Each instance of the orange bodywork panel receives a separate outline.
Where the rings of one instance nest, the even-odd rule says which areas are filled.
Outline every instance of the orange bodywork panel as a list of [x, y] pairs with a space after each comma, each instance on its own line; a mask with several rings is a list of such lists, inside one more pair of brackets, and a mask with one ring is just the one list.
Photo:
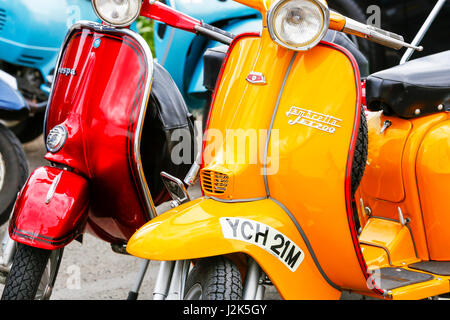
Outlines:
[[[371, 113], [368, 118], [369, 136], [369, 146], [368, 163], [359, 189], [355, 196], [362, 224], [366, 224], [368, 217], [361, 207], [370, 208], [370, 216], [399, 220], [399, 208], [405, 218], [410, 220], [409, 225], [417, 253], [418, 258], [424, 261], [436, 259], [430, 256], [430, 239], [433, 238], [437, 241], [434, 248], [438, 250], [441, 258], [445, 257], [449, 260], [450, 248], [442, 243], [448, 243], [449, 218], [445, 214], [449, 209], [448, 197], [444, 196], [445, 186], [449, 187], [449, 155], [448, 129], [449, 113], [442, 112], [431, 115], [408, 120], [383, 115], [382, 113]], [[387, 119], [393, 124], [382, 133], [381, 128]], [[440, 225], [436, 234], [429, 233], [435, 225]], [[401, 153], [401, 162], [397, 161]], [[433, 217], [436, 213], [441, 216]]]
[[[228, 175], [230, 179], [229, 184], [233, 192], [227, 192], [222, 195], [211, 193], [204, 189], [205, 195], [213, 196], [229, 200], [240, 199], [251, 199], [265, 197], [266, 193], [262, 171], [262, 154], [265, 145], [272, 114], [286, 71], [293, 53], [275, 44], [268, 35], [262, 38], [253, 36], [244, 38], [235, 44], [223, 71], [221, 81], [214, 100], [213, 110], [210, 117], [208, 129], [205, 134], [205, 142], [203, 156], [204, 170], [212, 170]], [[251, 71], [264, 70], [264, 75], [267, 80], [267, 84], [255, 85], [245, 80]], [[276, 65], [273, 61], [277, 61]]]
[[[368, 119], [369, 135], [369, 149], [365, 175], [362, 181], [361, 187], [364, 193], [374, 198], [394, 202], [401, 202], [405, 196], [402, 172], [402, 163], [403, 151], [412, 126], [410, 121], [401, 119], [394, 119], [387, 117], [372, 117]], [[393, 123], [384, 133], [380, 133], [382, 127], [385, 121]]]
[[425, 136], [418, 152], [416, 168], [418, 188], [423, 215], [430, 260], [445, 261], [450, 261], [450, 153], [450, 120], [441, 122], [431, 128]]
[[407, 226], [403, 226], [399, 222], [376, 218], [371, 218], [365, 226], [359, 238], [360, 242], [363, 247], [363, 252], [368, 268], [372, 269], [395, 266], [404, 266], [421, 261], [417, 257], [415, 250], [413, 241], [409, 230]]

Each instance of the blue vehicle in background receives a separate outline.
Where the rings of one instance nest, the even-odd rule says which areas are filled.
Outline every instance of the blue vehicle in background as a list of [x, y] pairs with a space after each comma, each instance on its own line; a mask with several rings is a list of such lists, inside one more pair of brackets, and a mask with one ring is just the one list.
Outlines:
[[99, 21], [92, 8], [90, 0], [0, 0], [0, 69], [16, 78], [18, 89], [26, 101], [25, 105], [15, 110], [0, 110], [0, 120], [15, 133], [22, 143], [31, 141], [41, 134], [45, 110], [54, 72], [54, 68], [61, 44], [69, 27], [78, 20], [86, 20]]

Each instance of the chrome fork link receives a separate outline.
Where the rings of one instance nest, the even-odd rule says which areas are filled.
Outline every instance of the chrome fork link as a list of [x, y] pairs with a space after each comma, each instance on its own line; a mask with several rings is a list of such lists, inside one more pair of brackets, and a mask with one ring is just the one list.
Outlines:
[[172, 276], [175, 263], [174, 261], [161, 261], [159, 271], [157, 276], [154, 290], [153, 295], [153, 300], [165, 300], [167, 297]]
[[10, 238], [8, 230], [5, 230], [5, 233], [2, 242], [2, 255], [0, 263], [0, 283], [4, 283], [9, 272], [11, 267], [16, 248], [16, 242]]
[[175, 263], [168, 293], [167, 300], [182, 300], [184, 297], [184, 292], [186, 280], [189, 272], [190, 264], [190, 260], [180, 260], [175, 262]]
[[243, 300], [263, 300], [265, 292], [265, 288], [264, 284], [265, 274], [254, 259], [249, 258], [248, 268], [243, 290]]

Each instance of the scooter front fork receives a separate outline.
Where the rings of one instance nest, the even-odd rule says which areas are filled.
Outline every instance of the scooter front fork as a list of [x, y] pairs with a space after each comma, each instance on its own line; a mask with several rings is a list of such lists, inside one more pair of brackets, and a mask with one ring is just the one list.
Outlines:
[[[179, 300], [183, 299], [185, 285], [190, 267], [190, 260], [182, 260], [180, 261], [161, 261], [160, 268], [157, 277], [153, 297], [154, 300]], [[243, 300], [262, 300], [265, 293], [265, 287], [263, 283], [265, 278], [265, 274], [259, 266], [253, 259], [249, 258], [249, 264], [243, 290]]]
[[2, 255], [0, 258], [0, 283], [4, 284], [9, 273], [11, 268], [12, 263], [16, 248], [16, 242], [10, 238], [8, 230], [5, 230], [5, 231], [2, 242]]
[[153, 300], [179, 300], [183, 299], [184, 295], [184, 290], [187, 277], [189, 272], [190, 264], [190, 260], [182, 260], [178, 261], [161, 261], [159, 272], [157, 278], [153, 295]]
[[243, 300], [262, 300], [264, 296], [265, 292], [265, 287], [263, 283], [265, 278], [265, 274], [254, 259], [249, 258], [248, 268], [243, 290]]

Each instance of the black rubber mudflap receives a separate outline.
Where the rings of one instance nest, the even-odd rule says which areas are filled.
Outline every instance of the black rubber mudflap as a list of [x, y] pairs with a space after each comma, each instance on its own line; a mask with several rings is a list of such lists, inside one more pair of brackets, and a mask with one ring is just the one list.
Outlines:
[[389, 290], [410, 285], [413, 284], [427, 281], [433, 279], [433, 276], [426, 274], [403, 269], [401, 268], [387, 267], [389, 268], [382, 268], [375, 271], [372, 275], [372, 277], [375, 281], [382, 289]]
[[450, 262], [448, 261], [426, 261], [422, 262], [416, 263], [410, 265], [409, 267], [413, 269], [414, 269], [427, 272], [438, 275], [445, 276], [450, 276]]

